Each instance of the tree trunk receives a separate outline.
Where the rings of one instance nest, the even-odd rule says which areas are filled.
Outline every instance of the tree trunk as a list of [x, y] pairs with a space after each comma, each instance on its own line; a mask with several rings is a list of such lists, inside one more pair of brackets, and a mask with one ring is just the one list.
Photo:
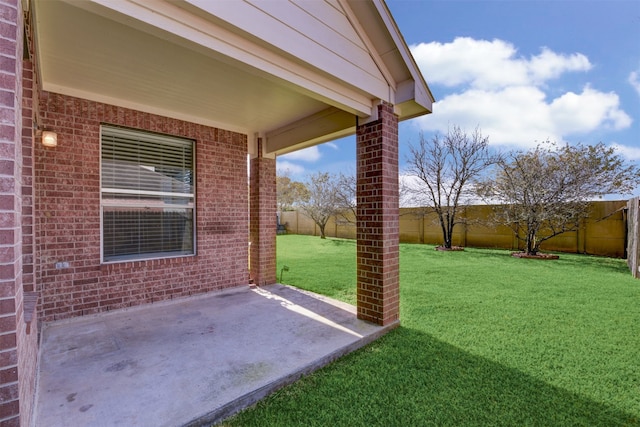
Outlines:
[[447, 249], [451, 249], [452, 247], [452, 240], [451, 235], [449, 232], [445, 232], [444, 239], [444, 247]]
[[453, 233], [454, 223], [454, 215], [451, 216], [447, 215], [447, 249], [451, 249], [453, 245], [452, 244]]
[[440, 214], [439, 217], [441, 227], [443, 235], [443, 247], [446, 249], [451, 249], [452, 245], [451, 244], [451, 236], [449, 232], [448, 231], [448, 217], [445, 221], [445, 219], [444, 215]]
[[530, 230], [527, 234], [527, 254], [530, 255], [536, 255], [538, 251], [538, 246], [536, 243], [536, 234], [535, 230]]

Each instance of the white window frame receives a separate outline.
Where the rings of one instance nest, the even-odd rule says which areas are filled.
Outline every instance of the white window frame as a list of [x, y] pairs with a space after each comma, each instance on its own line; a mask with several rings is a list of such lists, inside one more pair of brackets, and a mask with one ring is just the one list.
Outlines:
[[[197, 251], [196, 230], [196, 172], [195, 151], [196, 145], [194, 140], [111, 125], [102, 124], [100, 128], [100, 256], [102, 264], [169, 258], [195, 256]], [[112, 137], [131, 140], [132, 144], [140, 143], [158, 145], [190, 146], [191, 152], [191, 192], [175, 192], [157, 191], [107, 186], [103, 182], [105, 160], [110, 160], [103, 157], [103, 141], [105, 137]], [[104, 220], [105, 208], [115, 208], [154, 209], [162, 211], [169, 209], [184, 210], [190, 210], [192, 223], [191, 250], [173, 251], [145, 252], [135, 254], [115, 255], [105, 258], [105, 224]], [[180, 199], [182, 203], [174, 203], [166, 201], [167, 198]], [[141, 168], [149, 168], [140, 163], [130, 163]], [[132, 197], [119, 199], [117, 195]]]

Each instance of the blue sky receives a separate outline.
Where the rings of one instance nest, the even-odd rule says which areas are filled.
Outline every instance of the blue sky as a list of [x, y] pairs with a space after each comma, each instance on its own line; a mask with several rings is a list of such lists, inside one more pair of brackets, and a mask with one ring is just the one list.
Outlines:
[[[433, 114], [400, 123], [399, 135], [401, 174], [406, 160], [408, 143], [417, 143], [421, 132], [428, 138], [435, 133], [446, 133], [448, 126], [457, 125], [471, 133], [477, 125], [493, 146], [502, 150], [530, 148], [545, 140], [560, 142], [594, 144], [600, 142], [617, 147], [619, 153], [632, 162], [640, 162], [640, 0], [530, 0], [488, 1], [439, 0], [433, 1], [409, 0], [386, 0], [388, 5], [436, 99]], [[294, 179], [303, 180], [307, 174], [319, 171], [355, 173], [355, 136], [277, 157], [279, 174], [285, 171]]]

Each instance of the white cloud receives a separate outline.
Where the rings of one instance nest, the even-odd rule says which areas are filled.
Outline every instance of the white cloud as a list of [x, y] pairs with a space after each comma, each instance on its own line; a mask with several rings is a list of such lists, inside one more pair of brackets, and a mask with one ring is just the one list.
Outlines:
[[588, 71], [593, 67], [585, 55], [578, 53], [570, 55], [564, 55], [556, 53], [547, 48], [543, 48], [541, 54], [533, 57], [527, 63], [528, 73], [534, 83], [542, 83], [548, 80], [560, 77], [563, 73], [567, 72]]
[[581, 94], [569, 92], [552, 101], [549, 105], [549, 110], [557, 125], [563, 133], [583, 132], [592, 131], [599, 127], [603, 127], [617, 130], [629, 127], [632, 121], [630, 117], [623, 111], [619, 109], [620, 101], [616, 93], [603, 93], [586, 87]]
[[424, 130], [446, 133], [450, 126], [457, 125], [466, 130], [472, 130], [478, 125], [484, 136], [488, 136], [491, 144], [498, 145], [508, 145], [531, 146], [536, 144], [536, 140], [555, 139], [559, 137], [554, 128], [548, 110], [545, 106], [545, 94], [536, 88], [519, 86], [495, 92], [491, 92], [480, 90], [470, 90], [466, 92], [448, 96], [437, 102], [434, 107], [434, 114], [416, 119], [419, 126]]
[[423, 43], [412, 47], [412, 51], [428, 82], [434, 85], [439, 84], [450, 88], [449, 93], [441, 98], [434, 106], [434, 114], [416, 119], [418, 126], [424, 130], [445, 133], [452, 124], [469, 130], [479, 126], [484, 136], [489, 136], [491, 144], [530, 147], [544, 140], [562, 141], [571, 134], [582, 134], [600, 129], [618, 130], [628, 128], [633, 120], [620, 108], [620, 100], [617, 94], [601, 92], [586, 85], [580, 93], [566, 92], [552, 99], [545, 89], [546, 83], [569, 72], [588, 71], [592, 67], [587, 57], [578, 53], [569, 55], [556, 53], [544, 47], [539, 54], [528, 59], [518, 55], [515, 47], [510, 43], [500, 40], [487, 41], [468, 38], [456, 38], [452, 43]]
[[297, 151], [280, 156], [278, 156], [279, 159], [292, 160], [298, 160], [308, 162], [315, 162], [321, 158], [321, 154], [318, 146], [313, 146], [311, 147], [305, 148]]
[[620, 100], [616, 94], [600, 92], [587, 87], [580, 93], [568, 92], [548, 103], [545, 93], [539, 88], [528, 86], [514, 86], [498, 91], [471, 90], [458, 94], [446, 96], [434, 106], [435, 114], [415, 119], [419, 126], [424, 130], [445, 133], [451, 125], [458, 125], [468, 130], [479, 126], [484, 136], [488, 136], [491, 144], [500, 145], [514, 145], [522, 147], [531, 147], [544, 140], [561, 141], [568, 135], [590, 132], [602, 127], [614, 129], [622, 129], [631, 125], [631, 119], [620, 107]]
[[401, 171], [399, 177], [399, 201], [400, 207], [406, 208], [415, 207], [432, 206], [430, 199], [426, 196], [426, 192], [420, 190], [424, 190], [424, 183], [416, 176]]
[[[405, 171], [401, 171], [399, 177], [399, 201], [400, 207], [406, 208], [415, 207], [422, 207], [433, 206], [433, 203], [429, 195], [429, 191], [424, 183], [420, 178]], [[472, 184], [470, 182], [461, 196], [460, 204], [480, 204], [484, 202], [472, 193]], [[443, 184], [450, 189], [451, 183]]]
[[616, 149], [616, 152], [630, 161], [640, 161], [640, 147], [631, 147], [615, 143], [611, 146]]
[[564, 55], [556, 53], [547, 48], [543, 48], [540, 54], [527, 59], [517, 55], [517, 49], [510, 43], [500, 40], [477, 40], [467, 37], [460, 37], [449, 43], [423, 43], [411, 46], [411, 50], [419, 66], [426, 76], [429, 83], [440, 84], [450, 87], [465, 85], [478, 89], [499, 89], [515, 85], [539, 85], [550, 79], [558, 77], [567, 71], [586, 71], [592, 68], [587, 57], [581, 54]]
[[284, 160], [277, 159], [276, 164], [276, 169], [278, 174], [281, 175], [287, 174], [290, 175], [300, 175], [305, 172], [305, 168], [303, 166]]
[[628, 81], [632, 86], [638, 94], [640, 97], [640, 68], [638, 71], [634, 71], [630, 73], [628, 80]]
[[337, 144], [332, 142], [328, 142], [324, 144], [324, 145], [329, 147], [335, 150], [338, 150], [339, 148]]
[[463, 38], [456, 38], [452, 43], [423, 43], [411, 46], [411, 50], [417, 63], [430, 83], [444, 85], [450, 87], [462, 85], [470, 85], [476, 88], [486, 88], [510, 84], [522, 84], [526, 82], [523, 78], [526, 74], [522, 64], [509, 59], [516, 53], [512, 45], [498, 40], [493, 42]]

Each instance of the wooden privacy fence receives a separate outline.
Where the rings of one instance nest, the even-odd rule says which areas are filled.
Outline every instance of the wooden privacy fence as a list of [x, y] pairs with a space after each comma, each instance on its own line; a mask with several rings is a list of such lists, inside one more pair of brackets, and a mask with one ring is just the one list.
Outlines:
[[[566, 233], [555, 237], [543, 243], [540, 249], [548, 251], [557, 251], [623, 258], [626, 256], [627, 240], [627, 228], [625, 210], [628, 201], [599, 201], [592, 203], [589, 217], [578, 231]], [[518, 250], [523, 248], [509, 227], [490, 225], [488, 221], [493, 207], [485, 205], [473, 205], [465, 208], [463, 214], [467, 223], [457, 225], [454, 230], [453, 244], [459, 246], [495, 248]], [[413, 208], [400, 208], [400, 242], [408, 243], [442, 244], [442, 237], [440, 227], [435, 216], [421, 214], [425, 210]], [[281, 212], [280, 223], [285, 225], [288, 233], [294, 234], [319, 235], [319, 229], [312, 220], [299, 211]], [[325, 230], [327, 236], [352, 239], [356, 238], [355, 220], [331, 219]]]
[[628, 201], [627, 208], [628, 239], [627, 252], [627, 262], [632, 274], [636, 278], [640, 278], [640, 249], [639, 245], [640, 235], [640, 197], [635, 197]]

